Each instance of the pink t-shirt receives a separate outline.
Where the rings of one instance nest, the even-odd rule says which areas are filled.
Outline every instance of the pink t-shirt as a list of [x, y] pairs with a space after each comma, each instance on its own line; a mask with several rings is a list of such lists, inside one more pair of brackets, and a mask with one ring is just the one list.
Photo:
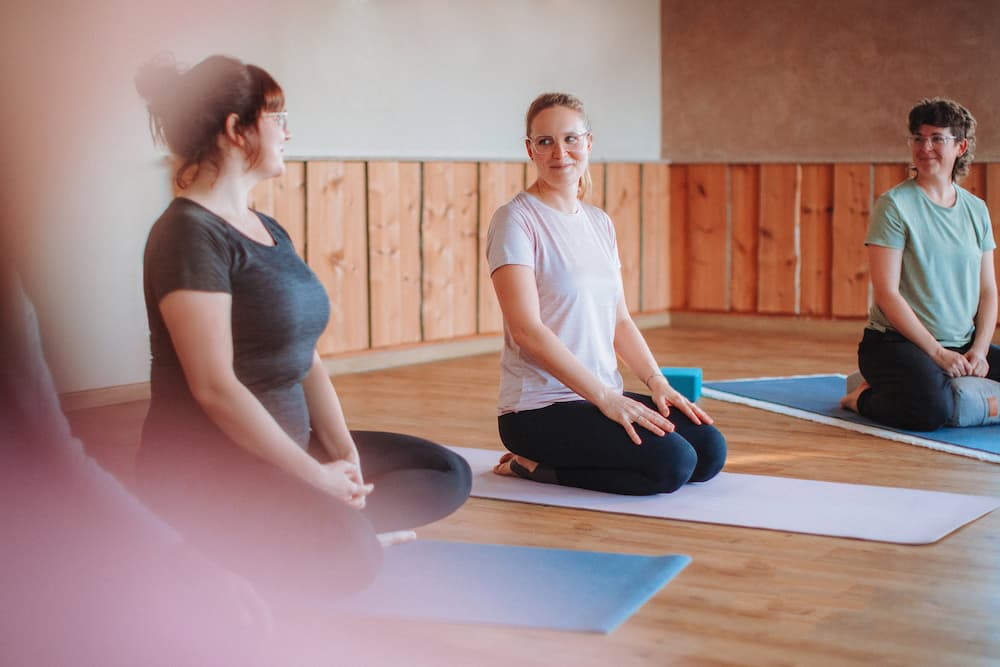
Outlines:
[[[618, 303], [624, 298], [619, 259], [613, 223], [602, 209], [582, 203], [577, 213], [569, 214], [553, 209], [532, 195], [522, 192], [495, 212], [489, 228], [486, 253], [490, 272], [510, 263], [533, 268], [538, 289], [541, 320], [602, 383], [622, 391], [623, 385], [614, 348], [614, 335]], [[505, 325], [498, 407], [498, 414], [541, 408], [556, 402], [582, 400], [580, 396], [539, 366], [518, 348]]]

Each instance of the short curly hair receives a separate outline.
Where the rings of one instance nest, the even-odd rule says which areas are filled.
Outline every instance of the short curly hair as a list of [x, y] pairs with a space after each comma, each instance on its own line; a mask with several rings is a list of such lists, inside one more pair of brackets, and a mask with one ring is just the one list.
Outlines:
[[924, 99], [910, 110], [908, 118], [908, 128], [911, 134], [917, 134], [922, 124], [937, 127], [948, 127], [956, 138], [967, 140], [968, 144], [966, 151], [956, 159], [952, 173], [952, 181], [967, 175], [974, 156], [976, 141], [975, 133], [977, 122], [967, 109], [955, 101], [939, 97]]

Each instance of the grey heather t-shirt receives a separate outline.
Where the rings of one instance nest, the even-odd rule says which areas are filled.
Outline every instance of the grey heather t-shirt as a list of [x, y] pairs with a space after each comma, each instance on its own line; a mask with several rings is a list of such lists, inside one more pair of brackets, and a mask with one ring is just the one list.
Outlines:
[[232, 297], [233, 366], [236, 374], [294, 440], [305, 448], [309, 437], [309, 417], [301, 382], [311, 367], [316, 343], [326, 326], [330, 311], [327, 293], [311, 269], [298, 257], [287, 233], [273, 218], [257, 213], [275, 243], [272, 247], [253, 241], [207, 209], [190, 200], [177, 197], [155, 223], [147, 241], [144, 260], [144, 286], [152, 352], [151, 373], [152, 399], [144, 433], [144, 440], [182, 426], [189, 430], [194, 426], [223, 438], [193, 399], [158, 306], [161, 299], [175, 289], [229, 293]]

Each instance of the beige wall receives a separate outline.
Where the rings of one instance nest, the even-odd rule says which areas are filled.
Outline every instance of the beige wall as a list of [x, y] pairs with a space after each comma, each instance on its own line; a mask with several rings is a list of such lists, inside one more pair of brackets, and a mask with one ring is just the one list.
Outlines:
[[139, 65], [160, 51], [171, 50], [182, 63], [192, 64], [212, 53], [228, 53], [267, 68], [285, 88], [293, 137], [285, 153], [295, 157], [470, 159], [524, 159], [522, 115], [531, 98], [546, 89], [569, 89], [587, 102], [598, 137], [594, 155], [601, 160], [657, 159], [660, 150], [659, 0], [580, 1], [514, 0], [463, 3], [450, 0], [177, 0], [173, 2], [137, 2], [133, 0], [16, 0], [0, 6], [0, 89], [7, 95], [0, 109], [0, 198], [10, 235], [0, 243], [16, 242], [24, 280], [38, 308], [46, 348], [60, 390], [66, 392], [142, 382], [148, 378], [148, 333], [141, 286], [141, 254], [149, 227], [171, 198], [166, 162], [150, 140], [145, 110], [131, 80]]
[[1000, 84], [1000, 3], [995, 0], [725, 0], [662, 0], [662, 156], [674, 162], [899, 161], [907, 159], [905, 118], [910, 107], [922, 97], [938, 95], [954, 98], [969, 108], [980, 124], [977, 160], [1000, 160]]

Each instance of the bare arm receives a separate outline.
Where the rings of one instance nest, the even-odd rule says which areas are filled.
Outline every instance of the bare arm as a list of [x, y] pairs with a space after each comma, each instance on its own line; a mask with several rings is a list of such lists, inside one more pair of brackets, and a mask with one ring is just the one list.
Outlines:
[[358, 504], [359, 493], [363, 502], [364, 489], [362, 485], [351, 479], [344, 466], [322, 465], [310, 456], [291, 439], [247, 387], [240, 382], [233, 369], [232, 331], [230, 318], [231, 298], [230, 294], [187, 290], [178, 290], [168, 294], [160, 301], [159, 306], [189, 386], [196, 401], [217, 426], [239, 446], [326, 493], [352, 504]]
[[492, 273], [492, 280], [508, 330], [517, 345], [542, 368], [564, 383], [567, 387], [598, 407], [608, 418], [622, 425], [636, 444], [642, 443], [633, 426], [633, 421], [660, 435], [673, 429], [673, 425], [662, 415], [606, 386], [583, 365], [551, 330], [541, 321], [537, 287], [532, 269], [522, 265], [504, 265]]
[[868, 245], [869, 261], [874, 302], [897, 331], [927, 354], [941, 368], [953, 377], [971, 374], [971, 365], [965, 357], [942, 346], [924, 326], [899, 292], [899, 286], [902, 263], [902, 250], [874, 245]]
[[713, 422], [712, 418], [699, 406], [688, 400], [671, 386], [662, 373], [648, 345], [628, 311], [625, 300], [618, 303], [614, 343], [616, 352], [628, 368], [640, 378], [651, 392], [654, 402], [664, 416], [669, 415], [670, 405], [676, 406], [696, 424]]
[[979, 305], [975, 318], [975, 332], [972, 345], [965, 355], [972, 367], [971, 374], [985, 378], [989, 368], [986, 358], [996, 327], [998, 308], [998, 300], [995, 271], [993, 259], [994, 251], [983, 252], [980, 273], [980, 294]]
[[322, 445], [334, 460], [347, 460], [355, 464], [360, 465], [357, 449], [347, 425], [340, 401], [335, 389], [317, 352], [314, 352], [313, 364], [303, 383], [313, 431]]

